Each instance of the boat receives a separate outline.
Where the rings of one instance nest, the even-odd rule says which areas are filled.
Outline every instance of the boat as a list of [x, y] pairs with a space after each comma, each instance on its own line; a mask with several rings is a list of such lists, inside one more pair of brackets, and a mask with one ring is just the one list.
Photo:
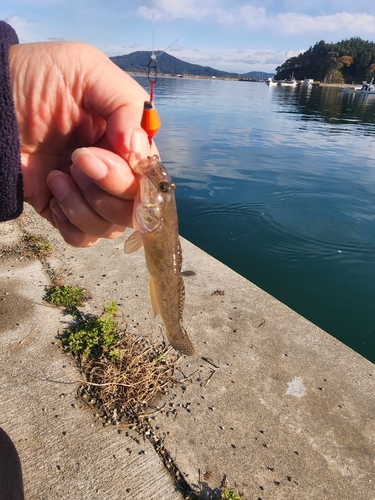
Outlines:
[[297, 81], [294, 77], [294, 73], [291, 78], [292, 79], [287, 79], [282, 81], [278, 83], [279, 86], [286, 87], [296, 87], [297, 85]]
[[371, 83], [365, 83], [360, 86], [344, 87], [340, 88], [342, 92], [359, 94], [362, 95], [375, 94], [375, 86]]
[[302, 84], [304, 86], [308, 86], [308, 87], [312, 85], [314, 81], [314, 79], [305, 79]]
[[277, 86], [278, 84], [279, 83], [272, 78], [268, 78], [270, 79], [266, 80], [266, 84], [270, 86]]
[[375, 94], [375, 86], [372, 84], [370, 84], [366, 83], [365, 85], [364, 83], [361, 89], [356, 91], [356, 93], [365, 94]]
[[359, 85], [354, 85], [350, 87], [341, 87], [341, 91], [346, 92], [352, 93], [358, 91], [360, 91], [362, 88], [363, 84]]
[[287, 87], [296, 87], [297, 85], [297, 81], [295, 80], [285, 80], [278, 83], [278, 86]]

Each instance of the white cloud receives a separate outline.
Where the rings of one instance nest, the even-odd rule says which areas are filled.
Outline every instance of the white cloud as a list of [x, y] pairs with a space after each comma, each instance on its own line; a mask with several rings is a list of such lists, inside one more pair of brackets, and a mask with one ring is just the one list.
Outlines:
[[177, 56], [181, 60], [194, 64], [198, 64], [204, 66], [210, 66], [216, 69], [231, 72], [242, 73], [246, 73], [250, 71], [261, 71], [269, 73], [274, 73], [276, 67], [281, 64], [286, 60], [287, 56], [284, 51], [259, 50], [255, 50], [243, 48], [239, 49], [223, 49], [219, 50], [201, 49], [197, 52], [196, 50], [188, 49], [182, 47]]
[[153, 18], [156, 20], [161, 18], [159, 13], [156, 14], [153, 10], [154, 9], [142, 6], [139, 6], [136, 11], [137, 15], [143, 19], [148, 20], [152, 20]]
[[283, 32], [292, 35], [310, 32], [330, 32], [347, 31], [348, 33], [357, 32], [375, 33], [375, 16], [363, 13], [355, 13], [351, 14], [347, 12], [341, 12], [335, 14], [315, 17], [294, 13], [279, 14], [276, 19]]
[[222, 25], [233, 25], [237, 20], [237, 15], [236, 11], [232, 10], [231, 11], [223, 9], [219, 8], [221, 9], [217, 9], [214, 11], [214, 15], [213, 17], [215, 18], [216, 22]]
[[266, 9], [262, 7], [258, 8], [247, 5], [239, 8], [238, 11], [238, 19], [245, 21], [248, 27], [258, 30], [262, 29], [269, 21], [269, 17], [267, 16]]
[[155, 9], [142, 6], [138, 7], [137, 14], [141, 17], [149, 20], [154, 18], [156, 20], [172, 20], [184, 18], [185, 19], [189, 19], [197, 21], [201, 21], [213, 11], [209, 1], [205, 2], [204, 8], [199, 0], [155, 0]]
[[286, 59], [293, 58], [291, 57], [296, 57], [301, 54], [305, 52], [305, 49], [301, 49], [297, 51], [293, 50], [289, 50], [286, 54]]
[[[247, 4], [234, 8], [226, 8], [218, 7], [215, 1], [206, 0], [203, 8], [200, 0], [157, 0], [154, 15], [155, 20], [169, 20], [184, 19], [194, 21], [213, 21], [222, 25], [246, 25], [247, 29], [254, 32], [268, 32], [289, 35], [298, 35], [306, 33], [335, 33], [339, 32], [356, 33], [375, 33], [375, 16], [370, 14], [358, 12], [351, 13], [343, 11], [327, 15], [320, 15], [314, 16], [298, 12], [270, 13], [263, 7], [256, 7]], [[145, 19], [152, 19], [153, 11], [150, 7], [139, 6], [136, 14]]]

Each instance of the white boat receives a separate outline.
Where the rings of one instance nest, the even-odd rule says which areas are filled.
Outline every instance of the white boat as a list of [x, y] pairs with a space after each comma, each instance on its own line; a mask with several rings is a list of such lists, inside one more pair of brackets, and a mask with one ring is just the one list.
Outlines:
[[364, 84], [360, 90], [356, 91], [356, 93], [363, 94], [375, 94], [375, 86], [371, 84]]
[[341, 91], [345, 92], [349, 92], [350, 93], [355, 92], [361, 90], [363, 85], [354, 85], [350, 87], [341, 87]]
[[272, 86], [277, 86], [278, 84], [278, 82], [274, 80], [272, 79], [274, 78], [269, 78], [266, 82], [267, 85]]
[[375, 94], [375, 86], [371, 83], [367, 83], [360, 86], [344, 87], [341, 88], [341, 91], [349, 93], [362, 94], [366, 95], [371, 94]]
[[293, 74], [291, 79], [287, 79], [282, 81], [278, 83], [279, 86], [286, 87], [296, 87], [298, 82], [297, 81], [294, 77], [294, 75]]
[[278, 83], [278, 86], [285, 87], [296, 87], [297, 85], [297, 81], [295, 80], [285, 80], [283, 81]]
[[314, 80], [315, 79], [306, 79], [304, 80], [302, 85], [305, 86], [311, 86], [313, 84]]

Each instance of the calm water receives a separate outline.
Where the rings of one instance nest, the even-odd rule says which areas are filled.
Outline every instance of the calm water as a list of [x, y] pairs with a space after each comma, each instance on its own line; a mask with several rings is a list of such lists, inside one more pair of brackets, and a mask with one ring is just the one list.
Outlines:
[[[337, 88], [293, 89], [268, 87], [263, 83], [206, 80], [159, 78], [156, 89], [156, 103], [163, 123], [156, 140], [164, 162], [178, 186], [177, 194], [181, 235], [185, 237], [375, 363], [375, 96], [342, 95]], [[138, 78], [145, 86], [147, 79]]]

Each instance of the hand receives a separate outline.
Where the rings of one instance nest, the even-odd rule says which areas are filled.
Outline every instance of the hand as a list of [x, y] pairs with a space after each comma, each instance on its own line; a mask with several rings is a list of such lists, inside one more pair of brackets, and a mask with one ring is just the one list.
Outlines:
[[138, 159], [157, 153], [156, 146], [150, 151], [146, 134], [140, 127], [144, 101], [149, 99], [147, 93], [131, 78], [94, 47], [76, 42], [44, 42], [11, 46], [9, 53], [11, 80], [20, 137], [25, 200], [33, 206], [37, 212], [57, 227], [66, 241], [73, 246], [92, 246], [102, 237], [113, 238], [121, 234], [131, 221], [132, 200], [138, 187], [134, 174], [128, 163], [131, 150]]

